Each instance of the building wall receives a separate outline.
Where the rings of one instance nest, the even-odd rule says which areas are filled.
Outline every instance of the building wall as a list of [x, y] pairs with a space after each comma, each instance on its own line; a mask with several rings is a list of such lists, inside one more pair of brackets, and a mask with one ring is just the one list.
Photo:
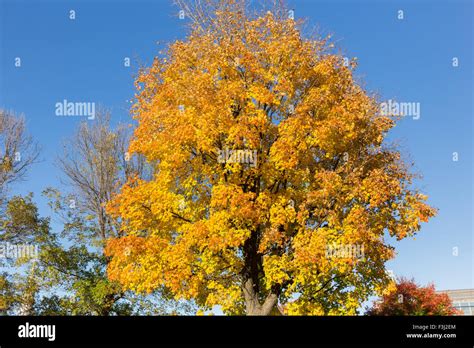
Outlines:
[[465, 315], [474, 315], [474, 289], [463, 289], [461, 290], [450, 290], [440, 291], [437, 293], [446, 293], [451, 298], [454, 307], [461, 310]]

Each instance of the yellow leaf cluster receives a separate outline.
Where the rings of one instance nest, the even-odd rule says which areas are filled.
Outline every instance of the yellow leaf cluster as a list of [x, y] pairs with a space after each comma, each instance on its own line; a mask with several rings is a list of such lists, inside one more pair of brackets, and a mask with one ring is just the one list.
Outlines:
[[[436, 211], [425, 203], [426, 197], [411, 188], [411, 175], [395, 149], [384, 145], [383, 140], [395, 121], [379, 115], [377, 100], [365, 92], [352, 78], [354, 64], [345, 67], [342, 56], [330, 53], [325, 39], [308, 40], [303, 38], [296, 22], [269, 13], [254, 19], [241, 12], [229, 12], [224, 9], [214, 14], [213, 26], [195, 29], [185, 40], [174, 42], [166, 53], [166, 59], [156, 58], [152, 66], [139, 74], [133, 114], [138, 123], [129, 151], [145, 156], [154, 169], [154, 177], [148, 181], [136, 178], [127, 183], [108, 205], [108, 212], [121, 219], [123, 237], [109, 241], [106, 251], [111, 260], [107, 274], [130, 289], [144, 292], [166, 286], [176, 298], [192, 298], [206, 310], [219, 303], [227, 313], [243, 313], [243, 285], [253, 271], [257, 298], [262, 299], [274, 292], [289, 314], [355, 314], [358, 306], [372, 293], [386, 287], [385, 262], [394, 256], [393, 248], [383, 240], [386, 232], [400, 239], [414, 234]], [[237, 161], [219, 161], [219, 151], [224, 149], [257, 151], [256, 165]], [[330, 246], [363, 246], [363, 255], [327, 253]]]

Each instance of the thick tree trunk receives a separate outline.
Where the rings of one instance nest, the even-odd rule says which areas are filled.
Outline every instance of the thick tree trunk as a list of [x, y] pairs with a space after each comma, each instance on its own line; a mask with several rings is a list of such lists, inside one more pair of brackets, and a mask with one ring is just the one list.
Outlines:
[[270, 314], [272, 310], [277, 303], [278, 295], [272, 292], [268, 295], [262, 305], [258, 299], [258, 294], [255, 289], [252, 279], [247, 279], [243, 285], [243, 290], [245, 302], [246, 310], [246, 315], [261, 316], [271, 315]]
[[[258, 251], [258, 246], [260, 241], [261, 231], [261, 226], [258, 226], [251, 234], [244, 244], [243, 248], [244, 266], [242, 272], [242, 290], [244, 295], [246, 315], [261, 315], [265, 316], [270, 314], [277, 303], [280, 290], [279, 287], [272, 288], [268, 294], [265, 293], [266, 297], [263, 299], [264, 295], [261, 291], [260, 286], [261, 280], [264, 276], [262, 255]], [[258, 176], [254, 181], [253, 187], [250, 188], [250, 192], [254, 192], [258, 197], [260, 190], [260, 179]], [[262, 299], [263, 303], [260, 302]]]

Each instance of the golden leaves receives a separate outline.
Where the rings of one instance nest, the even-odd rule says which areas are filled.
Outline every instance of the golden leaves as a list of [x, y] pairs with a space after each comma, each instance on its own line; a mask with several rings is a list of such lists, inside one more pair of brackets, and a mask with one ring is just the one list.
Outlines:
[[[154, 177], [149, 181], [131, 180], [108, 205], [109, 212], [121, 218], [124, 237], [109, 242], [106, 253], [111, 257], [109, 276], [135, 291], [147, 291], [164, 286], [177, 298], [193, 298], [206, 309], [218, 304], [228, 313], [242, 313], [242, 272], [251, 258], [255, 261], [263, 299], [273, 289], [280, 287], [279, 300], [285, 302], [298, 295], [285, 309], [291, 314], [355, 314], [357, 308], [372, 292], [385, 286], [384, 263], [394, 256], [393, 248], [383, 242], [386, 231], [400, 239], [414, 234], [436, 211], [425, 203], [426, 197], [411, 189], [411, 177], [396, 150], [382, 145], [385, 135], [396, 120], [378, 115], [377, 100], [365, 92], [352, 78], [352, 66], [344, 66], [343, 57], [328, 53], [326, 40], [304, 40], [294, 22], [268, 14], [252, 20], [243, 13], [229, 13], [223, 10], [211, 27], [197, 29], [184, 41], [176, 42], [170, 46], [166, 60], [157, 58], [150, 69], [142, 71], [137, 80], [138, 94], [133, 110], [138, 124], [130, 150], [144, 155], [154, 166]], [[219, 152], [227, 148], [254, 151], [259, 156], [256, 167], [237, 161], [219, 161]], [[360, 245], [364, 247], [364, 257], [349, 255], [339, 257], [328, 253], [328, 246]]]

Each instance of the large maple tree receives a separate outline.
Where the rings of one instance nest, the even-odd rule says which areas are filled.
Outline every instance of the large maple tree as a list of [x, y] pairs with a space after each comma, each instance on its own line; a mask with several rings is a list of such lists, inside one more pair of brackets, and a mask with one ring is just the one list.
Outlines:
[[[389, 282], [384, 263], [394, 256], [394, 249], [383, 238], [388, 234], [399, 239], [414, 235], [436, 211], [425, 203], [426, 197], [413, 188], [413, 176], [396, 148], [385, 144], [384, 138], [396, 121], [393, 117], [381, 115], [379, 103], [354, 80], [353, 73], [356, 64], [333, 52], [327, 39], [304, 38], [298, 23], [288, 17], [282, 8], [259, 14], [249, 14], [243, 1], [218, 1], [214, 8], [196, 19], [188, 38], [173, 43], [137, 79], [137, 94], [133, 114], [138, 123], [129, 152], [143, 155], [156, 169], [152, 180], [132, 179], [108, 205], [108, 212], [122, 220], [121, 237], [109, 240], [106, 252], [110, 259], [108, 274], [127, 288], [140, 292], [165, 287], [176, 298], [194, 299], [205, 310], [219, 304], [226, 314], [268, 315], [280, 302], [288, 314], [355, 314], [361, 303], [371, 294], [383, 291]], [[328, 247], [362, 246], [363, 256], [350, 253], [328, 253]], [[239, 150], [249, 156], [227, 156], [231, 150]]]

